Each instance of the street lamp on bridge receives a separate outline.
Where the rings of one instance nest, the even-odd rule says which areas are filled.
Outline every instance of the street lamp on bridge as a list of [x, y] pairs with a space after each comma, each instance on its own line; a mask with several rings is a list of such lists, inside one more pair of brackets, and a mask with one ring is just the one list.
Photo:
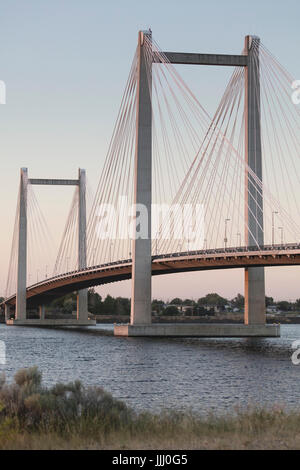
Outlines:
[[273, 211], [272, 214], [272, 246], [274, 246], [275, 234], [275, 222], [274, 224], [275, 215], [279, 214], [278, 213], [277, 211]]
[[227, 248], [227, 244], [228, 240], [227, 235], [227, 225], [230, 220], [231, 219], [226, 218], [228, 219], [225, 219], [225, 228], [224, 243], [225, 251]]

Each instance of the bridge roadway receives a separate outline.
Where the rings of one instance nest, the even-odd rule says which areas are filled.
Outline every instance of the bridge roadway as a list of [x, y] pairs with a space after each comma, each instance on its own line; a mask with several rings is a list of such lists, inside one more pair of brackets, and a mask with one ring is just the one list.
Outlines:
[[[239, 247], [223, 249], [192, 251], [152, 256], [152, 275], [161, 275], [206, 270], [254, 267], [262, 266], [266, 267], [300, 265], [300, 244], [275, 245], [275, 246], [266, 245], [260, 248], [254, 247]], [[38, 306], [71, 292], [85, 288], [119, 281], [131, 279], [132, 259], [128, 259], [90, 267], [83, 270], [74, 271], [58, 275], [27, 287], [27, 303], [29, 307]], [[13, 307], [17, 301], [15, 294], [6, 299], [2, 304], [7, 303]]]

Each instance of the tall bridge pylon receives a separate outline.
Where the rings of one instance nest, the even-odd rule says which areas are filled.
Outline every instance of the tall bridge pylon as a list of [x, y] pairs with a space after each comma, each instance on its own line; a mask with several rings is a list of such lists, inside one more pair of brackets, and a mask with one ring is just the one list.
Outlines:
[[[132, 293], [131, 325], [151, 325], [151, 179], [152, 157], [152, 136], [151, 77], [147, 76], [145, 62], [144, 37], [151, 41], [151, 31], [140, 31], [138, 37], [138, 75], [135, 174], [134, 179], [135, 188], [134, 197], [134, 204], [144, 204], [148, 210], [148, 240], [139, 239], [137, 232], [133, 242]], [[163, 53], [171, 64], [185, 64], [244, 67], [246, 71], [245, 76], [245, 106], [246, 126], [245, 153], [247, 166], [261, 182], [262, 178], [261, 108], [260, 103], [260, 78], [259, 55], [260, 39], [255, 36], [246, 36], [245, 41], [244, 55], [223, 55], [168, 52]], [[245, 268], [245, 325], [262, 325], [266, 323], [265, 310], [265, 291], [264, 268]], [[249, 247], [258, 243], [261, 247], [264, 243], [263, 224], [263, 200], [261, 191], [256, 183], [249, 184], [249, 172], [245, 178], [245, 208], [246, 230], [245, 239]]]

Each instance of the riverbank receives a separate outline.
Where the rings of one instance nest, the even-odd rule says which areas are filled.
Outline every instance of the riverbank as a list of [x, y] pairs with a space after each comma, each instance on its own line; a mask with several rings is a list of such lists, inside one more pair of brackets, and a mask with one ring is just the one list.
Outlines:
[[[203, 323], [226, 324], [244, 324], [244, 319], [243, 314], [234, 314], [228, 313], [224, 315], [220, 314], [213, 316], [185, 316], [181, 315], [173, 316], [152, 316], [152, 323]], [[124, 315], [93, 315], [97, 324], [125, 324], [130, 323], [130, 316]], [[267, 315], [267, 324], [286, 324], [291, 325], [296, 324], [300, 324], [300, 316], [293, 314], [280, 315]], [[5, 323], [4, 317], [0, 317], [0, 323]], [[68, 316], [68, 318], [72, 318], [72, 316]]]
[[6, 384], [2, 378], [0, 384], [0, 449], [113, 449], [117, 450], [134, 449], [300, 449], [300, 411], [287, 412], [280, 408], [264, 409], [255, 407], [246, 411], [235, 410], [223, 416], [208, 414], [201, 416], [190, 411], [182, 412], [167, 411], [156, 414], [148, 412], [135, 412], [123, 402], [115, 399], [100, 387], [85, 388], [79, 381], [67, 384], [57, 384], [50, 388], [43, 388], [40, 374], [36, 367], [18, 371], [12, 384]]
[[[185, 316], [181, 315], [173, 316], [152, 316], [152, 323], [196, 323], [229, 324], [244, 324], [244, 318], [243, 314], [236, 314], [228, 313], [226, 314], [220, 314], [213, 316]], [[130, 323], [130, 317], [125, 315], [97, 315], [95, 316], [97, 324], [110, 324], [114, 323], [121, 324], [125, 324]], [[295, 315], [275, 315], [267, 316], [267, 324], [273, 324], [275, 323], [280, 324], [300, 324], [300, 316]]]

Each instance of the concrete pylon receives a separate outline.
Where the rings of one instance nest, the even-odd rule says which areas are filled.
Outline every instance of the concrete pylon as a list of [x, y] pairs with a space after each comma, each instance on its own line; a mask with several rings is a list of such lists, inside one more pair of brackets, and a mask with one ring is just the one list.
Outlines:
[[[87, 268], [86, 243], [86, 173], [84, 169], [79, 169], [78, 175], [78, 179], [79, 183], [78, 186], [79, 195], [78, 200], [78, 270]], [[83, 289], [78, 291], [77, 298], [77, 320], [84, 321], [88, 320], [88, 289]]]
[[[246, 137], [245, 141], [246, 147], [245, 152], [246, 162], [261, 182], [262, 180], [262, 154], [261, 131], [261, 110], [260, 87], [260, 68], [259, 59], [260, 39], [255, 36], [247, 36], [245, 39], [245, 50], [248, 55], [248, 64], [245, 70], [245, 95]], [[265, 324], [266, 320], [265, 305], [265, 283], [264, 268], [258, 267], [245, 268], [245, 324], [249, 325], [254, 324]], [[255, 182], [251, 175], [247, 174], [245, 184], [246, 188], [245, 197], [246, 202], [245, 207], [246, 233], [245, 239], [248, 246], [262, 246], [264, 242], [263, 219], [263, 201], [262, 192]]]
[[40, 320], [45, 320], [45, 305], [41, 305], [40, 307], [39, 305], [39, 316]]
[[10, 321], [10, 306], [9, 304], [5, 304], [5, 321], [6, 323], [9, 319]]
[[[131, 325], [142, 324], [146, 325], [151, 323], [151, 268], [152, 264], [151, 251], [151, 213], [152, 191], [152, 109], [151, 102], [152, 72], [151, 67], [147, 66], [145, 54], [144, 50], [145, 46], [144, 42], [145, 36], [151, 40], [151, 32], [140, 32], [138, 36], [138, 70], [137, 103], [136, 140], [135, 162], [134, 185], [134, 203], [136, 206], [136, 213], [137, 221], [135, 229], [132, 251], [132, 289], [131, 312]], [[140, 238], [140, 222], [144, 224], [147, 223], [148, 234], [148, 238]], [[147, 220], [140, 220], [139, 216], [141, 213], [139, 209], [140, 204], [147, 209]]]
[[17, 282], [16, 307], [15, 316], [17, 320], [26, 320], [26, 289], [27, 267], [27, 196], [28, 176], [28, 172], [27, 168], [21, 168], [20, 173], [19, 207], [18, 234], [17, 270]]

